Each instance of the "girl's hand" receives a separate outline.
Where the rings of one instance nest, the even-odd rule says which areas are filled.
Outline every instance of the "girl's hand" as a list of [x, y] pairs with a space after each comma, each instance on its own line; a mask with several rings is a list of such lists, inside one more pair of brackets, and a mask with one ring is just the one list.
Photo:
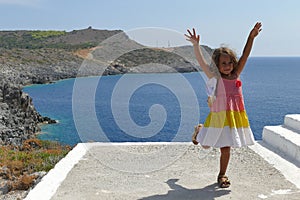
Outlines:
[[257, 22], [254, 27], [251, 31], [250, 33], [250, 37], [255, 38], [259, 33], [262, 29], [261, 30], [262, 24], [259, 22]]
[[197, 33], [196, 32], [194, 28], [193, 29], [193, 35], [189, 29], [187, 29], [187, 31], [189, 34], [190, 35], [184, 34], [187, 38], [186, 40], [190, 41], [193, 45], [199, 45], [200, 36], [195, 34]]

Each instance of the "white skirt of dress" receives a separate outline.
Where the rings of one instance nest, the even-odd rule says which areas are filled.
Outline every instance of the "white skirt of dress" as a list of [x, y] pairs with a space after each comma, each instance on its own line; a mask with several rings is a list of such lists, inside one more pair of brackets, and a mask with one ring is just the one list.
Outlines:
[[202, 127], [197, 137], [197, 141], [203, 146], [207, 146], [219, 148], [224, 147], [239, 147], [253, 145], [255, 141], [254, 138], [252, 131], [250, 127], [244, 128], [231, 128], [227, 126], [223, 127], [225, 128]]

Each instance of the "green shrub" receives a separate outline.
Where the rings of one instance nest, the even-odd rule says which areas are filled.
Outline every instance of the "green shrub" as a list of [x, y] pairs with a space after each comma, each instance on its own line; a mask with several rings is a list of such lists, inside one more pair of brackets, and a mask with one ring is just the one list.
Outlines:
[[35, 39], [39, 39], [38, 40], [50, 37], [61, 36], [61, 35], [65, 35], [67, 33], [64, 31], [56, 31], [51, 30], [47, 31], [31, 31], [29, 32], [31, 36]]

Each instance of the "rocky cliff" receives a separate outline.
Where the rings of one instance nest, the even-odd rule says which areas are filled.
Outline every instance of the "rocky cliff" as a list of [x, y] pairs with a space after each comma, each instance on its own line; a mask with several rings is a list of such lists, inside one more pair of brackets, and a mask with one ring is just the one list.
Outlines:
[[[24, 140], [35, 137], [35, 134], [40, 131], [39, 124], [42, 123], [52, 123], [53, 121], [47, 117], [43, 117], [37, 112], [32, 103], [32, 99], [26, 93], [22, 92], [22, 87], [29, 84], [46, 83], [52, 82], [57, 80], [76, 76], [76, 70], [82, 61], [82, 59], [78, 58], [67, 52], [60, 50], [58, 51], [42, 49], [38, 50], [23, 50], [25, 49], [12, 50], [2, 49], [1, 52], [2, 63], [0, 63], [0, 134], [0, 145], [5, 144], [20, 145]], [[32, 60], [26, 60], [29, 56]], [[64, 57], [59, 53], [63, 53]]]

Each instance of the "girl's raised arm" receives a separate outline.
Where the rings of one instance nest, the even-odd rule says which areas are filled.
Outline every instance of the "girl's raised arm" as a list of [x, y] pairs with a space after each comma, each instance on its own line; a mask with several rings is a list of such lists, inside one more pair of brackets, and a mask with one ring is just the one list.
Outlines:
[[237, 75], [241, 75], [240, 74], [244, 68], [245, 65], [250, 54], [253, 44], [255, 38], [259, 33], [262, 29], [261, 30], [262, 24], [259, 22], [257, 22], [254, 27], [251, 31], [248, 37], [247, 41], [243, 50], [242, 56], [240, 58], [238, 62], [237, 68], [236, 71]]
[[193, 44], [194, 50], [195, 55], [198, 62], [201, 68], [204, 72], [208, 78], [212, 78], [214, 76], [212, 72], [210, 70], [209, 66], [206, 61], [201, 51], [200, 44], [199, 46], [200, 37], [198, 34], [197, 36], [194, 28], [193, 29], [193, 34], [188, 28], [187, 32], [188, 30], [189, 35], [185, 34], [185, 37], [186, 35], [188, 41], [189, 41]]

